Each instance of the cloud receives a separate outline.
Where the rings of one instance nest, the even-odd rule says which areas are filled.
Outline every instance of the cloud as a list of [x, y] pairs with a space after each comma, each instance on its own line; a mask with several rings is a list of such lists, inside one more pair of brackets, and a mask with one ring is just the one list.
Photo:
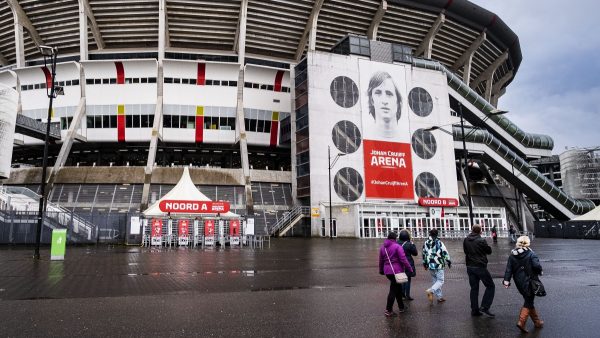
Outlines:
[[600, 52], [600, 34], [597, 34], [597, 14], [600, 10], [600, 1], [581, 0], [571, 4], [556, 0], [502, 0], [475, 0], [473, 2], [497, 14], [519, 37], [523, 58], [519, 71], [514, 80], [507, 88], [507, 92], [499, 101], [500, 108], [511, 111], [508, 117], [528, 132], [546, 134], [552, 136], [555, 142], [554, 153], [560, 153], [568, 146], [600, 146], [600, 132], [598, 128], [600, 117], [600, 60], [597, 56]]

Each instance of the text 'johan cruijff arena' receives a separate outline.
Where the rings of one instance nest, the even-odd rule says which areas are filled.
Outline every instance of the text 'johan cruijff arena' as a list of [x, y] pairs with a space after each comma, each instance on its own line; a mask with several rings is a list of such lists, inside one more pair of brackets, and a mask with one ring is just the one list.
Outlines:
[[[10, 177], [2, 182], [3, 206], [24, 211], [38, 211], [34, 192], [40, 190], [49, 87], [60, 87], [64, 93], [53, 100], [46, 186], [49, 208], [81, 220], [82, 226], [96, 227], [98, 241], [126, 241], [131, 220], [170, 191], [188, 167], [193, 184], [211, 201], [225, 201], [245, 225], [253, 223], [256, 234], [380, 238], [391, 230], [407, 228], [419, 238], [434, 226], [446, 237], [468, 229], [470, 221], [481, 223], [487, 233], [494, 226], [503, 231], [510, 224], [531, 228], [533, 217], [525, 198], [533, 200], [558, 219], [570, 219], [593, 208], [593, 202], [569, 197], [527, 162], [551, 155], [553, 139], [518, 128], [497, 106], [498, 99], [516, 75], [522, 58], [518, 36], [496, 15], [466, 0], [232, 0], [200, 1], [168, 0], [142, 1], [84, 0], [45, 1], [9, 0], [0, 3], [0, 83], [18, 91], [17, 119]], [[50, 61], [42, 56], [39, 46], [56, 47], [57, 61], [54, 82]], [[203, 215], [189, 218], [202, 226]]]

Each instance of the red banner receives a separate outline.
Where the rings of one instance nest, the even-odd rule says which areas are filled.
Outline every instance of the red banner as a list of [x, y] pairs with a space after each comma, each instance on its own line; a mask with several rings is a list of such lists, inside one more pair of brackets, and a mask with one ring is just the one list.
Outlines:
[[410, 144], [404, 143], [364, 140], [365, 189], [366, 198], [381, 199], [414, 199], [414, 194], [411, 155], [411, 149]]
[[159, 203], [159, 208], [162, 212], [179, 213], [227, 213], [230, 209], [230, 204], [227, 202], [197, 201], [180, 200], [164, 200]]
[[205, 225], [204, 232], [205, 236], [214, 236], [215, 229], [214, 228], [214, 220], [207, 220], [205, 221]]
[[239, 236], [240, 223], [238, 219], [234, 219], [230, 221], [230, 236]]
[[151, 237], [160, 237], [162, 233], [162, 219], [153, 219], [152, 222], [152, 228], [151, 226], [152, 232]]
[[433, 207], [457, 207], [459, 204], [458, 200], [454, 198], [419, 198], [418, 203], [420, 206]]
[[189, 221], [187, 220], [179, 220], [178, 225], [178, 236], [181, 237], [185, 237], [189, 236]]

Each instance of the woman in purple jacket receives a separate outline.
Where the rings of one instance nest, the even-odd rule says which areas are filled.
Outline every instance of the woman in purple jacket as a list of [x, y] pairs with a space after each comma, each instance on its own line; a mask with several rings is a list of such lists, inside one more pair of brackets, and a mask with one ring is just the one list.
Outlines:
[[398, 304], [400, 314], [406, 310], [402, 300], [402, 285], [395, 282], [394, 274], [406, 271], [414, 272], [405, 255], [404, 251], [400, 245], [396, 242], [397, 234], [391, 231], [380, 249], [379, 260], [379, 273], [386, 276], [390, 282], [390, 287], [387, 299], [386, 310], [384, 313], [386, 317], [391, 317], [396, 315], [393, 311], [394, 300], [396, 300]]

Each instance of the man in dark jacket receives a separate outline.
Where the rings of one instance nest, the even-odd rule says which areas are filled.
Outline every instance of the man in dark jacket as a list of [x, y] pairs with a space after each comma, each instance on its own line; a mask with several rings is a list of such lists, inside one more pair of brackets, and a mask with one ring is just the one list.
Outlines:
[[[471, 289], [470, 293], [471, 309], [472, 316], [480, 316], [483, 314], [492, 318], [496, 316], [489, 311], [493, 301], [495, 290], [495, 286], [491, 276], [487, 268], [488, 261], [486, 256], [492, 253], [492, 249], [485, 240], [481, 236], [481, 225], [474, 225], [470, 234], [463, 240], [463, 247], [466, 258], [467, 271], [469, 278], [469, 282]], [[479, 284], [480, 280], [486, 287], [480, 308], [478, 304], [479, 288]]]

